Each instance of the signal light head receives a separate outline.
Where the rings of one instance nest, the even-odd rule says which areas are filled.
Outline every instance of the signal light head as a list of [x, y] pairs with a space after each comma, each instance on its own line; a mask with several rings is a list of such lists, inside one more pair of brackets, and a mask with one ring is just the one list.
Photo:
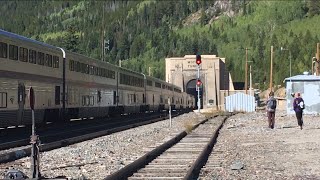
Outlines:
[[201, 55], [196, 55], [196, 64], [199, 65], [201, 64]]
[[197, 86], [200, 86], [202, 84], [201, 80], [198, 79], [196, 83]]

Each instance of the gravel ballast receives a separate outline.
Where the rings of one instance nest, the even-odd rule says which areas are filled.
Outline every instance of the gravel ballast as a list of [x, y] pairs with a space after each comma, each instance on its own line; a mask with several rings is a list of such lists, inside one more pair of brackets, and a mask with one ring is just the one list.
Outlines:
[[[172, 119], [172, 126], [170, 129], [170, 121], [166, 120], [148, 125], [138, 127], [91, 140], [46, 152], [42, 153], [40, 158], [41, 162], [40, 164], [42, 177], [51, 177], [64, 176], [70, 179], [102, 179], [145, 154], [144, 150], [151, 146], [155, 146], [160, 141], [166, 138], [170, 133], [179, 133], [187, 128], [191, 124], [195, 124], [205, 119], [204, 115], [192, 112], [173, 118]], [[28, 176], [31, 177], [30, 162], [30, 157], [0, 165], [0, 177], [3, 177], [5, 172], [12, 168], [22, 171]]]

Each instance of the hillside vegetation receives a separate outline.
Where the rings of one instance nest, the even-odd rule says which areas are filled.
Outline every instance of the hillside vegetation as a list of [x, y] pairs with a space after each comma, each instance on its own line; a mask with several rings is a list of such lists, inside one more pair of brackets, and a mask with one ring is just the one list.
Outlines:
[[[270, 58], [270, 47], [274, 46], [274, 84], [283, 84], [283, 79], [289, 76], [290, 53], [292, 62], [292, 75], [300, 74], [304, 71], [311, 71], [311, 60], [316, 51], [316, 43], [320, 42], [318, 33], [320, 28], [320, 1], [314, 0], [278, 1], [234, 0], [214, 1], [193, 0], [181, 1], [157, 1], [153, 0], [143, 1], [135, 1], [129, 0], [125, 1], [0, 1], [0, 28], [12, 32], [19, 34], [73, 51], [101, 60], [103, 36], [107, 42], [106, 54], [104, 60], [117, 65], [120, 60], [125, 60], [122, 65], [133, 70], [146, 73], [151, 66], [153, 76], [164, 79], [164, 58], [198, 53], [203, 54], [213, 54], [226, 58], [228, 71], [232, 74], [234, 81], [244, 81], [245, 48], [249, 48], [248, 55], [249, 64], [253, 68], [253, 82], [257, 83], [256, 88], [267, 88], [269, 80]], [[291, 51], [279, 51], [282, 46]]]

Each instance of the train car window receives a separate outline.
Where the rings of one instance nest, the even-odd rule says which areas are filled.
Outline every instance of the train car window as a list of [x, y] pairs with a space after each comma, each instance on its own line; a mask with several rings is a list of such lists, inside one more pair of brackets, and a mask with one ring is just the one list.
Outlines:
[[136, 103], [136, 94], [134, 94], [134, 103]]
[[120, 84], [123, 84], [123, 75], [124, 74], [120, 73]]
[[155, 102], [155, 98], [153, 93], [153, 104]]
[[23, 62], [28, 62], [28, 49], [21, 47], [19, 49], [19, 60]]
[[13, 45], [9, 45], [9, 59], [14, 60], [18, 60], [18, 47]]
[[7, 54], [8, 49], [7, 44], [2, 42], [0, 42], [0, 58], [7, 58], [7, 56], [8, 52]]
[[164, 96], [160, 95], [160, 103], [163, 103], [163, 97]]
[[[90, 96], [86, 95], [87, 96], [82, 96], [82, 105], [85, 106], [89, 106], [91, 103], [91, 102], [92, 101], [94, 100], [93, 96], [92, 96]], [[91, 97], [92, 97], [92, 99], [91, 101], [91, 99]], [[92, 103], [92, 105], [93, 103], [93, 101]]]
[[81, 63], [81, 72], [84, 73], [87, 71], [85, 70], [86, 66], [84, 63]]
[[90, 75], [94, 75], [94, 67], [91, 65], [89, 65], [89, 73]]
[[53, 56], [53, 68], [59, 68], [59, 57], [57, 56]]
[[37, 60], [37, 52], [35, 50], [31, 50], [30, 48], [29, 53], [29, 62], [35, 64], [36, 64]]
[[143, 99], [143, 103], [147, 102], [145, 100], [145, 95], [144, 93], [142, 97]]
[[85, 73], [88, 74], [89, 74], [90, 68], [91, 67], [87, 64], [85, 64]]
[[80, 72], [81, 70], [80, 66], [80, 62], [76, 61], [75, 62], [75, 70], [76, 72]]
[[85, 96], [82, 96], [82, 106], [86, 105], [85, 104]]
[[80, 63], [79, 61], [79, 72], [83, 73], [83, 63]]
[[60, 105], [60, 86], [55, 86], [55, 105]]
[[88, 105], [94, 106], [94, 96], [89, 96], [89, 102], [90, 104]]
[[110, 78], [110, 71], [107, 69], [105, 69], [105, 74], [106, 72], [105, 76], [106, 78]]
[[112, 79], [115, 79], [115, 71], [112, 71], [111, 76]]
[[37, 64], [42, 65], [44, 65], [44, 61], [45, 61], [44, 58], [45, 60], [45, 56], [44, 53], [40, 52], [38, 52], [38, 55]]
[[147, 81], [147, 85], [149, 86], [153, 86], [153, 85], [152, 81], [148, 80]]
[[102, 68], [100, 68], [100, 76], [103, 77], [104, 77], [104, 69]]
[[106, 69], [102, 68], [102, 77], [106, 77]]
[[119, 98], [117, 97], [116, 92], [117, 91], [113, 91], [113, 104], [115, 105], [117, 102]]
[[100, 76], [102, 76], [101, 70], [102, 72], [101, 68], [98, 67], [97, 71], [98, 69], [98, 76], [102, 77]]
[[97, 102], [100, 103], [101, 101], [101, 91], [98, 90], [97, 93]]
[[0, 108], [6, 108], [7, 106], [7, 93], [5, 92], [0, 92]]
[[52, 55], [48, 54], [46, 54], [45, 65], [45, 66], [52, 67]]
[[161, 88], [161, 83], [155, 82], [155, 87], [160, 88]]
[[75, 61], [71, 60], [69, 62], [69, 69], [70, 71], [74, 71], [74, 62]]
[[94, 75], [97, 76], [98, 76], [98, 68], [94, 66]]
[[48, 66], [49, 58], [49, 54], [46, 54], [45, 57], [45, 61], [44, 65], [47, 66]]

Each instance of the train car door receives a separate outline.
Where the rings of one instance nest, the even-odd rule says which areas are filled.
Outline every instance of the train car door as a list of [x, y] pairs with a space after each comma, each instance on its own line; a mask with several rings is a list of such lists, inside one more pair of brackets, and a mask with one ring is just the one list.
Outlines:
[[20, 125], [23, 120], [24, 114], [25, 97], [26, 93], [25, 92], [25, 85], [23, 83], [19, 83], [18, 86], [18, 106], [17, 119], [18, 117], [17, 121]]

